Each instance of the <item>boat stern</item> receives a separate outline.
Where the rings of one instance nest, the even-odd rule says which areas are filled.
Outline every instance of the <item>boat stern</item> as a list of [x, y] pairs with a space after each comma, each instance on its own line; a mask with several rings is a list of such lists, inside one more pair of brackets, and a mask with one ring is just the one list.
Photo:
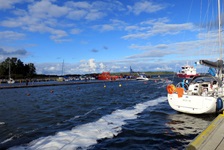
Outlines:
[[171, 107], [172, 108], [177, 111], [190, 114], [204, 114], [215, 113], [216, 111], [216, 102], [217, 102], [216, 98], [212, 97], [203, 97], [194, 95], [190, 95], [184, 94], [181, 98], [180, 96], [179, 98], [177, 93], [171, 93], [173, 94], [168, 94], [168, 102]]

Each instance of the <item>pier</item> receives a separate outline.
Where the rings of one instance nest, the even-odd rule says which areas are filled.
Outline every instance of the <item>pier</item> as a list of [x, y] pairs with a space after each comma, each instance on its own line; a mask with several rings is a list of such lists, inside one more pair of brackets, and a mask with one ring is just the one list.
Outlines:
[[[18, 84], [7, 84], [1, 85], [0, 83], [0, 89], [4, 89], [21, 88], [29, 88], [36, 87], [53, 86], [61, 86], [66, 85], [83, 84], [87, 84], [100, 83], [117, 82], [135, 81], [137, 80], [135, 79], [124, 79], [122, 80], [96, 80], [80, 81], [64, 81], [60, 82], [56, 81], [52, 82], [53, 81], [39, 82], [29, 82], [29, 84], [27, 85], [24, 83], [23, 82]], [[148, 82], [149, 81], [164, 81], [167, 79], [165, 78], [149, 78]], [[140, 80], [139, 82], [141, 82]]]
[[61, 86], [68, 85], [83, 84], [89, 84], [98, 83], [113, 82], [118, 82], [129, 81], [127, 80], [122, 80], [108, 81], [104, 81], [96, 80], [94, 81], [82, 81], [76, 82], [74, 81], [70, 82], [72, 81], [64, 82], [66, 81], [61, 82], [57, 82], [41, 83], [43, 84], [39, 83], [30, 83], [27, 85], [23, 84], [25, 83], [21, 84], [14, 84], [2, 86], [0, 84], [0, 89], [5, 89], [20, 88], [28, 88], [37, 87], [52, 86]]
[[223, 150], [224, 148], [224, 111], [223, 114], [219, 114], [211, 123], [208, 127], [195, 138], [186, 148], [188, 150]]

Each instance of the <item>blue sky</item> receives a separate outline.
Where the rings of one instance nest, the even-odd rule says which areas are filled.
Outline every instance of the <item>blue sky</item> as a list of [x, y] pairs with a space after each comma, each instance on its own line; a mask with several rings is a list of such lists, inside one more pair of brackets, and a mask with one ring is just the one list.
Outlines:
[[0, 0], [0, 61], [4, 60], [8, 57], [16, 57], [20, 59], [25, 63], [35, 63], [37, 74], [55, 74], [60, 75], [62, 72], [62, 63], [64, 60], [64, 74], [75, 74], [100, 73], [103, 71], [120, 72], [129, 71], [130, 65], [134, 71], [178, 71], [182, 65], [187, 63], [191, 65], [199, 59], [216, 59], [220, 56], [216, 55], [217, 49], [217, 28], [212, 28], [216, 21], [217, 15], [216, 1], [194, 0], [185, 1], [179, 0], [69, 0]]

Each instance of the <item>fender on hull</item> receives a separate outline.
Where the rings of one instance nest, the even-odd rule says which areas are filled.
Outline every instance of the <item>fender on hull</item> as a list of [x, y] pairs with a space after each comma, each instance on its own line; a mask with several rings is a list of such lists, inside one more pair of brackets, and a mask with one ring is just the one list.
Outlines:
[[216, 111], [218, 112], [223, 109], [223, 100], [219, 97], [217, 100]]

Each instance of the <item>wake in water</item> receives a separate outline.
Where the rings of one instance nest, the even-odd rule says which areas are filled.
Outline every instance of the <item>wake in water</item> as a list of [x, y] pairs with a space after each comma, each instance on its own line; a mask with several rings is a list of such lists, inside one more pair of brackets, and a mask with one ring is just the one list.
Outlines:
[[167, 100], [167, 97], [159, 97], [159, 98], [142, 103], [137, 104], [132, 108], [134, 109], [129, 109], [117, 110], [108, 115], [105, 115], [95, 122], [93, 122], [85, 124], [75, 127], [71, 130], [67, 131], [63, 131], [59, 132], [53, 136], [42, 137], [31, 142], [25, 146], [18, 146], [10, 148], [11, 150], [38, 149], [51, 150], [54, 149], [75, 149], [79, 148], [86, 149], [90, 146], [96, 144], [97, 144], [97, 140], [103, 139], [106, 138], [113, 138], [113, 137], [118, 135], [122, 130], [122, 126], [126, 124], [125, 120], [135, 119], [137, 118], [139, 113], [143, 112], [146, 108], [154, 106], [158, 104]]

